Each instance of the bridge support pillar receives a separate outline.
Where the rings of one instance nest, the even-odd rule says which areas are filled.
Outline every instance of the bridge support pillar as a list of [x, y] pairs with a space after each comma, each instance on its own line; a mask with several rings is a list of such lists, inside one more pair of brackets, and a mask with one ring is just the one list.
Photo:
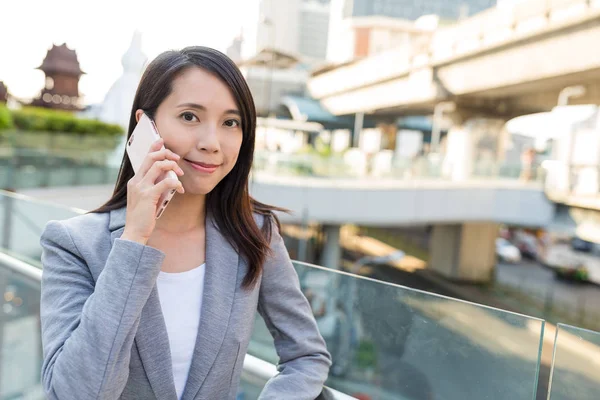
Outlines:
[[325, 242], [321, 258], [321, 265], [331, 269], [339, 269], [341, 257], [340, 236], [341, 225], [324, 225], [323, 228], [325, 235]]
[[430, 244], [430, 257], [429, 268], [452, 280], [474, 283], [483, 283], [490, 282], [493, 278], [494, 268], [496, 263], [495, 242], [498, 232], [498, 223], [466, 223], [465, 224], [441, 225], [434, 226]]
[[447, 136], [442, 166], [442, 175], [455, 181], [469, 180], [475, 172], [478, 176], [491, 176], [497, 173], [499, 164], [502, 160], [509, 135], [504, 127], [507, 120], [500, 118], [491, 118], [467, 116], [469, 114], [462, 110], [458, 110], [450, 116], [452, 123]]

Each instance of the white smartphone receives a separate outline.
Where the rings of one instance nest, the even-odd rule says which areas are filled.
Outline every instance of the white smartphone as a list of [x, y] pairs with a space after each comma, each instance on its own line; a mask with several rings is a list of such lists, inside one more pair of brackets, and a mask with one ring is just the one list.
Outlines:
[[[136, 173], [138, 172], [153, 143], [160, 139], [160, 135], [153, 120], [143, 113], [128, 141], [126, 146], [126, 150], [134, 171]], [[156, 219], [160, 218], [176, 191], [177, 190], [173, 189], [162, 194], [159, 200], [156, 215]], [[170, 170], [160, 175], [156, 183], [168, 178], [173, 178], [179, 180], [177, 175], [174, 171]]]

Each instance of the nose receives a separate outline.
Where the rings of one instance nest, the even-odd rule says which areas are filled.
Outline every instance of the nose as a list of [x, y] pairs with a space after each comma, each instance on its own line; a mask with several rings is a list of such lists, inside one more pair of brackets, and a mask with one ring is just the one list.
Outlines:
[[220, 145], [218, 135], [218, 130], [216, 124], [212, 123], [208, 123], [204, 125], [204, 129], [199, 129], [199, 135], [196, 148], [201, 151], [212, 153], [216, 153], [220, 151]]

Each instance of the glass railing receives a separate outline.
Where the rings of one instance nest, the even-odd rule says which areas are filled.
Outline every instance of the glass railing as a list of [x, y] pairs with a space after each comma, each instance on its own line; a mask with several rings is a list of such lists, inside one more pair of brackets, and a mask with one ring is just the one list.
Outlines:
[[[453, 178], [452, 165], [442, 159], [438, 160], [432, 157], [418, 157], [413, 159], [403, 158], [392, 158], [390, 153], [377, 154], [369, 160], [357, 153], [355, 159], [348, 158], [341, 155], [335, 155], [323, 156], [311, 153], [299, 154], [289, 154], [273, 152], [258, 151], [255, 155], [254, 168], [255, 173], [263, 173], [281, 176], [294, 176], [347, 179], [356, 178], [405, 180], [416, 179], [432, 179], [449, 180]], [[482, 160], [473, 163], [469, 179], [490, 179], [488, 178], [541, 182], [543, 178], [543, 169], [537, 168], [526, 175], [519, 164], [502, 163]]]
[[[362, 277], [294, 261], [302, 289], [310, 303], [319, 328], [333, 357], [333, 363], [326, 386], [356, 398], [413, 400], [428, 399], [469, 400], [490, 399], [535, 400], [541, 361], [542, 340], [547, 324], [543, 320]], [[77, 215], [82, 211], [42, 203], [14, 194], [2, 194], [1, 217], [11, 216], [9, 224], [2, 220], [3, 233], [9, 233], [8, 245], [0, 250], [0, 339], [3, 347], [0, 353], [0, 400], [19, 398], [42, 398], [39, 382], [41, 355], [39, 319], [40, 235], [47, 221], [64, 219]], [[557, 329], [551, 385], [551, 400], [596, 398], [600, 388], [600, 334], [560, 324]], [[252, 372], [249, 365], [243, 375], [239, 399], [254, 400], [278, 362], [271, 335], [258, 314], [248, 354], [271, 365], [269, 371]], [[554, 335], [545, 334], [546, 342]]]
[[600, 333], [562, 324], [557, 324], [552, 369], [550, 380], [550, 395], [549, 400], [597, 400], [600, 396]]
[[[443, 398], [448, 400], [513, 399], [534, 399], [537, 385], [544, 321], [538, 319], [499, 310], [315, 266], [294, 262], [303, 291], [311, 303], [318, 325], [332, 355], [333, 364], [327, 385], [356, 397], [361, 393], [375, 399], [401, 399], [414, 400]], [[263, 321], [258, 317], [248, 353], [276, 364], [278, 358], [273, 347], [273, 342]]]
[[[114, 154], [105, 150], [39, 149], [21, 149], [0, 147], [0, 188], [13, 189], [111, 184], [116, 181], [119, 168], [113, 161], [108, 161]], [[389, 154], [380, 157], [376, 155], [373, 159], [348, 159], [339, 155], [321, 156], [314, 154], [288, 154], [259, 151], [255, 155], [253, 170], [255, 174], [267, 174], [282, 177], [314, 177], [332, 179], [358, 179], [362, 178], [396, 180], [426, 179], [431, 180], [452, 180], [452, 166], [442, 160], [429, 159], [424, 157], [413, 159], [391, 159]], [[469, 179], [498, 179], [540, 181], [543, 177], [540, 169], [536, 169], [526, 180], [520, 165], [480, 161], [473, 164]]]
[[45, 202], [35, 200], [28, 197], [13, 193], [4, 192], [0, 196], [0, 251], [22, 260], [30, 264], [41, 268], [40, 258], [42, 249], [39, 243], [40, 236], [47, 222], [53, 219], [66, 219], [84, 211], [64, 207]]
[[22, 189], [44, 187], [94, 185], [114, 183], [118, 174], [118, 168], [110, 165], [107, 161], [109, 153], [105, 151], [95, 151], [87, 150], [83, 151], [71, 150], [24, 149], [8, 148], [0, 148], [0, 187], [10, 189]]
[[0, 309], [0, 383], [0, 400], [24, 399], [39, 400], [44, 399], [41, 383], [42, 352], [40, 330], [40, 282], [41, 274], [37, 268], [0, 253], [0, 301], [3, 305]]

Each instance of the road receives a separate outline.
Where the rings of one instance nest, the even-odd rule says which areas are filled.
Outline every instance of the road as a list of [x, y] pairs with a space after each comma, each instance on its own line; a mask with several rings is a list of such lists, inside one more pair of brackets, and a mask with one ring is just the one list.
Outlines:
[[524, 261], [518, 264], [498, 263], [496, 270], [496, 282], [501, 285], [506, 286], [542, 302], [550, 301], [553, 308], [559, 308], [568, 313], [579, 315], [583, 312], [586, 319], [599, 319], [598, 309], [600, 308], [600, 287], [593, 284], [585, 284], [571, 283], [557, 280], [551, 270], [534, 261]]

